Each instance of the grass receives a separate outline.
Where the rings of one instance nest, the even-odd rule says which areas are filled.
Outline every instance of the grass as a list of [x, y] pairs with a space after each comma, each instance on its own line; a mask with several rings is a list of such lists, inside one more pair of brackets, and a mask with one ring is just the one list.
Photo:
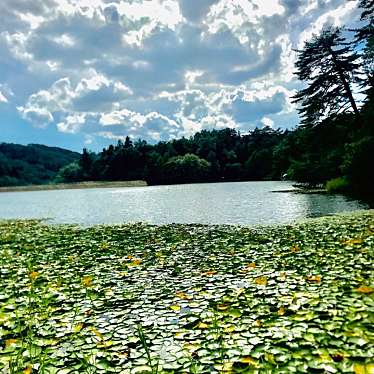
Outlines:
[[110, 188], [133, 187], [138, 187], [147, 186], [147, 182], [140, 180], [135, 180], [131, 181], [112, 181], [114, 182], [106, 181], [92, 181], [86, 182], [68, 183], [50, 184], [38, 185], [18, 186], [0, 187], [0, 192], [6, 192], [29, 191], [57, 190], [66, 189], [73, 189], [96, 188]]
[[261, 227], [186, 225], [155, 226], [140, 224], [83, 228], [69, 225], [49, 226], [36, 221], [0, 221], [0, 372], [19, 373], [231, 373], [372, 373], [374, 369], [373, 327], [374, 293], [373, 285], [374, 211], [356, 213], [306, 221], [296, 225]]

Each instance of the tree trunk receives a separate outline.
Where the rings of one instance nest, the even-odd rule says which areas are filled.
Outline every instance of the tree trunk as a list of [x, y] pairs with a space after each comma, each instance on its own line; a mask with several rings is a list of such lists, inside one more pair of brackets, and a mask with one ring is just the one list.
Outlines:
[[344, 74], [337, 60], [335, 53], [332, 49], [333, 48], [329, 47], [329, 52], [330, 52], [335, 66], [340, 79], [341, 79], [343, 85], [346, 92], [352, 108], [357, 118], [361, 117], [360, 116], [360, 113], [358, 109], [352, 93], [352, 91], [349, 84], [346, 79], [345, 80]]

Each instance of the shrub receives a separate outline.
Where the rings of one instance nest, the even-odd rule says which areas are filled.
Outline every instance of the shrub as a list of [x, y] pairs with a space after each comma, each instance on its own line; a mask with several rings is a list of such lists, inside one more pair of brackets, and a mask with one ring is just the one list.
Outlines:
[[344, 193], [350, 190], [350, 184], [347, 179], [343, 177], [338, 177], [340, 178], [336, 178], [329, 180], [326, 184], [326, 188], [327, 192], [332, 193]]

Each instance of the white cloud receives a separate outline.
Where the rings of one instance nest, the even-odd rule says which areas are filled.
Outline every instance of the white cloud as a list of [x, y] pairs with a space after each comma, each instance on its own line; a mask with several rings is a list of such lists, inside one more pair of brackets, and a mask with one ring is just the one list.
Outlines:
[[263, 31], [262, 24], [264, 17], [270, 17], [276, 15], [282, 15], [285, 10], [284, 8], [278, 0], [250, 0], [220, 0], [218, 3], [212, 6], [205, 22], [210, 33], [216, 33], [223, 30], [228, 29], [232, 31], [237, 36], [241, 43], [249, 43], [252, 49], [255, 47], [255, 43], [261, 47], [262, 40], [258, 40], [254, 41], [249, 34], [254, 31], [258, 34]]
[[314, 34], [319, 34], [326, 25], [338, 27], [344, 26], [349, 19], [353, 10], [355, 10], [357, 6], [357, 1], [355, 0], [344, 2], [341, 6], [324, 13], [317, 18], [311, 25], [311, 26], [304, 30], [300, 35], [298, 43], [298, 48], [301, 49], [306, 41], [310, 40]]
[[135, 138], [143, 138], [145, 137], [154, 141], [164, 140], [172, 138], [176, 138], [183, 132], [180, 124], [173, 120], [159, 113], [152, 112], [145, 115], [125, 109], [99, 115], [99, 122], [102, 126], [99, 132], [107, 138], [117, 139], [129, 135]]
[[27, 62], [31, 61], [33, 56], [27, 52], [26, 47], [27, 42], [29, 34], [24, 33], [20, 32], [10, 33], [6, 31], [1, 34], [2, 38], [6, 43], [10, 51], [16, 59]]
[[295, 64], [297, 59], [297, 53], [293, 49], [291, 40], [287, 34], [284, 34], [279, 36], [275, 41], [281, 46], [282, 50], [280, 57], [280, 64], [281, 66], [279, 76], [280, 80], [284, 82], [289, 82], [294, 79]]
[[204, 71], [198, 70], [187, 70], [185, 73], [185, 78], [186, 86], [189, 87], [193, 86], [199, 77], [201, 77], [204, 73]]
[[274, 121], [268, 117], [263, 117], [261, 121], [261, 122], [265, 127], [269, 127], [273, 128], [274, 126]]
[[234, 128], [239, 128], [239, 126], [234, 120], [234, 119], [226, 114], [212, 114], [205, 117], [201, 120], [202, 127], [205, 129], [216, 129], [231, 128], [236, 129]]
[[179, 8], [179, 3], [174, 0], [147, 0], [149, 1], [135, 2], [120, 2], [116, 7], [113, 3], [111, 6], [111, 11], [118, 15], [120, 23], [126, 26], [132, 23], [133, 28], [125, 33], [123, 36], [123, 41], [130, 45], [141, 46], [144, 40], [152, 34], [155, 29], [165, 27], [175, 31], [177, 25], [182, 22], [183, 18]]
[[23, 107], [18, 107], [18, 109], [21, 113], [22, 117], [23, 118], [29, 121], [36, 127], [41, 128], [45, 128], [51, 123], [55, 120], [51, 112], [44, 108], [36, 107], [25, 108]]
[[318, 0], [307, 0], [303, 5], [303, 6], [300, 13], [301, 16], [304, 16], [311, 11], [318, 8]]
[[261, 126], [265, 123], [285, 127], [297, 124], [296, 107], [290, 100], [299, 84], [293, 74], [296, 55], [293, 50], [328, 24], [339, 25], [357, 20], [360, 13], [355, 8], [357, 1], [334, 0], [62, 0], [1, 0], [0, 13], [3, 17], [0, 27], [0, 52], [3, 84], [0, 88], [0, 102], [17, 107], [21, 117], [40, 127], [55, 126], [61, 132], [82, 135], [91, 142], [94, 135], [115, 139], [128, 135], [153, 140], [174, 138], [204, 129], [231, 127], [245, 131], [254, 126]]
[[62, 114], [73, 112], [87, 112], [100, 110], [100, 108], [113, 109], [118, 103], [132, 94], [131, 90], [121, 82], [111, 80], [94, 70], [90, 70], [88, 78], [82, 78], [74, 88], [68, 77], [62, 78], [58, 80], [47, 90], [42, 90], [30, 96], [25, 107], [19, 107], [19, 111], [24, 115], [24, 119], [29, 117], [26, 113], [50, 112], [49, 113], [61, 112]]
[[1, 102], [4, 103], [8, 103], [8, 100], [4, 94], [0, 91], [0, 104]]
[[67, 47], [71, 47], [75, 45], [75, 41], [73, 37], [68, 34], [64, 33], [66, 34], [62, 34], [62, 35], [55, 38], [54, 39], [55, 42], [62, 45], [62, 46]]
[[82, 114], [74, 113], [76, 114], [68, 115], [64, 120], [64, 121], [57, 124], [57, 127], [60, 132], [69, 133], [74, 134], [79, 132], [84, 124], [86, 123], [86, 114]]

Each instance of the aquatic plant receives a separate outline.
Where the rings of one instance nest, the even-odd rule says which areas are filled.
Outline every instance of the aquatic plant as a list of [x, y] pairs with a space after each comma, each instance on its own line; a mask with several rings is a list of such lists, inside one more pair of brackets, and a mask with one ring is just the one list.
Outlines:
[[372, 373], [374, 363], [373, 332], [373, 282], [374, 212], [368, 211], [306, 221], [296, 225], [261, 227], [184, 225], [155, 226], [140, 224], [83, 228], [70, 225], [46, 225], [37, 221], [0, 221], [0, 371], [15, 373], [166, 373], [217, 373], [221, 372], [296, 373], [323, 372]]

